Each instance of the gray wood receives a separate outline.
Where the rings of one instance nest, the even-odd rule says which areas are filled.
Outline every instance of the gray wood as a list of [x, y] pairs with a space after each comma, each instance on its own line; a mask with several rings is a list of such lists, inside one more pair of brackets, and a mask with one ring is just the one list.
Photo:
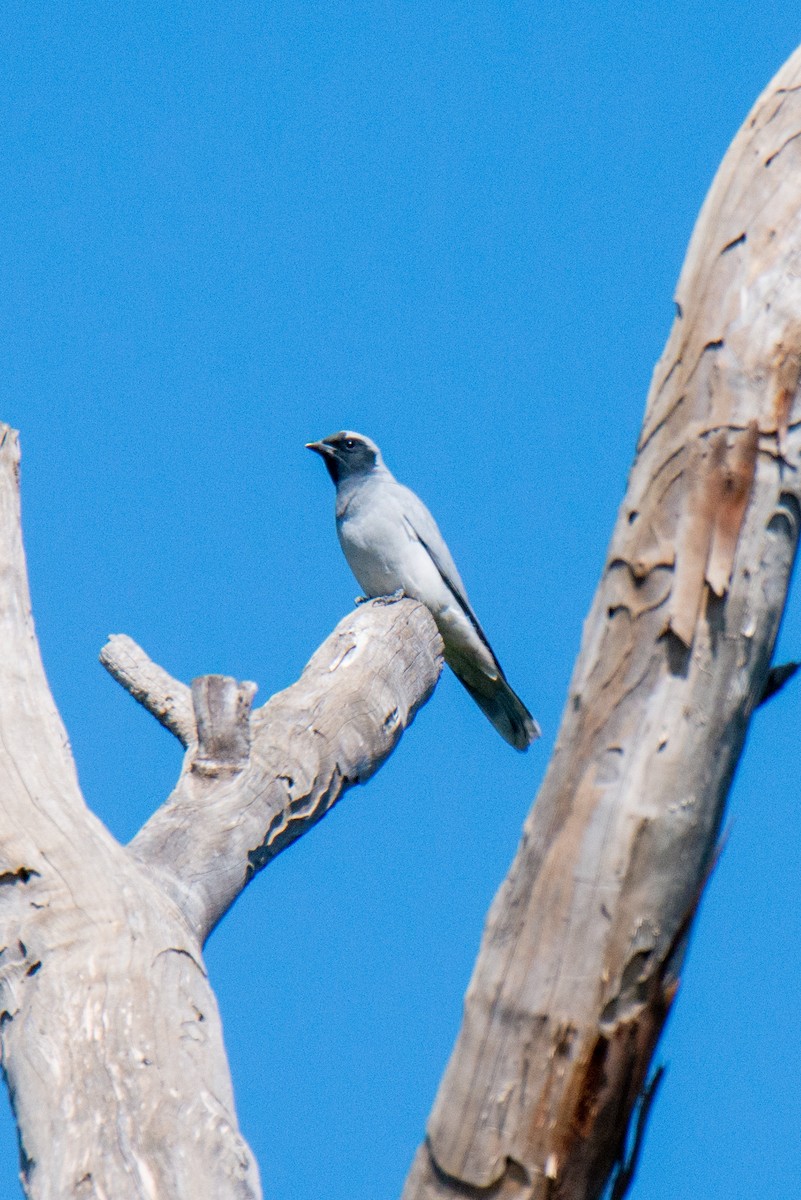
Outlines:
[[186, 747], [197, 741], [197, 734], [191, 689], [171, 676], [151, 660], [141, 648], [127, 634], [110, 635], [100, 654], [100, 661], [115, 679]]
[[599, 1196], [622, 1157], [626, 1129], [645, 1081], [651, 1055], [676, 992], [689, 926], [713, 860], [725, 800], [753, 709], [763, 696], [796, 549], [801, 509], [801, 419], [798, 396], [801, 367], [801, 54], [797, 51], [763, 94], [725, 157], [696, 226], [678, 286], [676, 320], [654, 375], [632, 472], [584, 634], [554, 754], [509, 875], [493, 903], [465, 1004], [464, 1021], [403, 1195], [405, 1200], [476, 1196], [524, 1200], [588, 1200]]
[[[311, 659], [298, 682], [247, 717], [253, 686], [213, 676], [192, 689], [201, 737], [198, 752], [189, 755], [175, 791], [132, 840], [129, 850], [153, 873], [178, 904], [201, 944], [255, 872], [325, 815], [347, 787], [366, 781], [387, 757], [419, 706], [429, 697], [441, 669], [442, 644], [429, 612], [415, 601], [368, 601], [344, 619]], [[218, 707], [217, 721], [229, 743], [225, 755], [202, 733], [204, 724], [214, 724], [213, 705]], [[219, 693], [210, 704], [210, 684]], [[247, 733], [235, 727], [249, 724]]]
[[413, 601], [367, 605], [344, 619], [313, 657], [298, 683], [251, 714], [255, 686], [218, 676], [203, 677], [188, 688], [157, 667], [129, 638], [112, 638], [102, 658], [117, 679], [188, 746], [177, 788], [128, 848], [120, 846], [83, 803], [65, 731], [50, 696], [33, 628], [19, 521], [17, 434], [0, 425], [0, 843], [0, 1050], [20, 1134], [22, 1187], [32, 1200], [256, 1200], [261, 1194], [257, 1164], [238, 1130], [218, 1011], [203, 965], [202, 944], [210, 929], [259, 868], [326, 813], [347, 788], [369, 777], [385, 759], [434, 686], [441, 666], [441, 644], [430, 614]]
[[[702, 211], [679, 284], [677, 320], [653, 380], [632, 474], [586, 629], [555, 751], [509, 876], [493, 904], [466, 1003], [464, 1023], [404, 1193], [405, 1200], [474, 1196], [561, 1200], [597, 1197], [622, 1156], [623, 1138], [677, 984], [689, 926], [712, 863], [725, 799], [751, 714], [764, 696], [801, 522], [801, 56], [798, 51], [764, 94], [729, 151]], [[261, 1195], [256, 1163], [239, 1133], [216, 1005], [203, 968], [202, 942], [254, 874], [379, 766], [434, 686], [441, 666], [441, 644], [428, 611], [410, 601], [371, 602], [346, 618], [313, 657], [298, 683], [253, 711], [254, 685], [219, 676], [179, 684], [121, 634], [102, 651], [104, 664], [187, 748], [177, 788], [127, 848], [119, 845], [83, 804], [66, 735], [47, 687], [32, 623], [19, 522], [17, 436], [0, 428], [0, 1047], [20, 1132], [23, 1187], [36, 1200], [90, 1197], [112, 1200], [254, 1200]]]

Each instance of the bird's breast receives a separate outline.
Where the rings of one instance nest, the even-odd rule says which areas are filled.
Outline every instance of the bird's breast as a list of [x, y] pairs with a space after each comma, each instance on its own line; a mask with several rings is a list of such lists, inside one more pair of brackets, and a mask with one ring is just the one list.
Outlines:
[[428, 553], [419, 541], [412, 536], [400, 515], [390, 505], [361, 508], [351, 504], [337, 518], [337, 529], [343, 552], [361, 588], [367, 596], [389, 595], [399, 590], [427, 605], [434, 614], [450, 601], [451, 597]]
[[401, 555], [395, 532], [384, 523], [374, 517], [367, 519], [346, 512], [342, 519], [338, 520], [337, 526], [340, 542], [347, 561], [365, 595], [370, 597], [390, 594], [404, 587]]

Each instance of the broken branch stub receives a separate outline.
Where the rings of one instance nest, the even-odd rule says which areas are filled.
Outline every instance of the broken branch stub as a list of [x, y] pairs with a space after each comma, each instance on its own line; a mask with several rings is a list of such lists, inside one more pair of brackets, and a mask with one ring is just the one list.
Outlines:
[[214, 775], [227, 768], [232, 770], [241, 769], [248, 761], [251, 743], [250, 710], [258, 686], [251, 682], [240, 683], [230, 677], [209, 674], [192, 681], [191, 691], [198, 736], [197, 750], [192, 760], [192, 770]]
[[628, 1124], [644, 1086], [650, 1059], [677, 988], [690, 922], [714, 856], [725, 800], [753, 709], [763, 697], [798, 541], [801, 512], [801, 56], [799, 49], [760, 98], [726, 156], [702, 210], [678, 285], [677, 314], [665, 352], [655, 370], [634, 463], [599, 587], [587, 620], [556, 747], [514, 863], [491, 908], [466, 1001], [462, 1027], [404, 1192], [404, 1200], [455, 1200], [477, 1190], [494, 1200], [597, 1200], [622, 1162]]

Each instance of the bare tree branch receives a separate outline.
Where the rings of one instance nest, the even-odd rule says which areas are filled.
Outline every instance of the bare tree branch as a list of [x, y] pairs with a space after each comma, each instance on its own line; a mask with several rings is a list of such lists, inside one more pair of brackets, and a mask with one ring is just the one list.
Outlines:
[[176, 680], [151, 660], [133, 639], [123, 634], [111, 635], [100, 653], [100, 662], [118, 682], [186, 747], [198, 740], [190, 688]]
[[[389, 755], [421, 704], [430, 696], [442, 666], [441, 641], [429, 612], [415, 601], [401, 599], [392, 603], [368, 602], [345, 618], [312, 658], [298, 682], [253, 713], [247, 733], [247, 707], [242, 703], [235, 728], [241, 743], [239, 757], [220, 760], [218, 742], [231, 732], [219, 732], [226, 706], [204, 704], [196, 722], [203, 733], [198, 753], [188, 755], [183, 774], [171, 797], [142, 828], [129, 847], [139, 861], [156, 871], [202, 942], [251, 878], [282, 850], [324, 816], [349, 786], [366, 781]], [[199, 696], [208, 696], [208, 684], [197, 680], [192, 690], [197, 713]], [[221, 677], [208, 677], [234, 696], [238, 685]]]
[[654, 375], [637, 454], [583, 640], [554, 754], [509, 875], [494, 901], [466, 999], [464, 1021], [403, 1195], [405, 1200], [476, 1196], [491, 1200], [596, 1200], [607, 1186], [678, 983], [689, 921], [712, 859], [728, 791], [753, 710], [763, 696], [796, 550], [801, 519], [801, 56], [798, 50], [758, 101], [719, 170], [696, 227], [678, 287], [676, 321]]
[[65, 733], [49, 692], [33, 630], [19, 519], [17, 434], [0, 425], [0, 867], [0, 1054], [19, 1130], [22, 1186], [30, 1200], [107, 1197], [117, 1200], [260, 1200], [258, 1166], [238, 1130], [219, 1016], [203, 963], [201, 940], [256, 870], [323, 815], [348, 785], [366, 779], [389, 753], [436, 681], [442, 660], [439, 638], [430, 615], [413, 602], [370, 606], [346, 619], [313, 658], [300, 682], [251, 715], [255, 685], [210, 675], [194, 682], [191, 691], [154, 665], [130, 639], [112, 638], [103, 659], [116, 678], [189, 747], [177, 789], [128, 849], [120, 846], [83, 803]]
[[641, 1155], [644, 1138], [653, 1104], [665, 1073], [665, 1066], [661, 1064], [643, 1090], [637, 1111], [632, 1147], [628, 1158], [622, 1160], [614, 1180], [610, 1195], [610, 1200], [623, 1200], [632, 1186]]
[[774, 666], [770, 670], [767, 675], [764, 688], [759, 700], [760, 705], [764, 704], [775, 695], [796, 675], [801, 663], [793, 661]]

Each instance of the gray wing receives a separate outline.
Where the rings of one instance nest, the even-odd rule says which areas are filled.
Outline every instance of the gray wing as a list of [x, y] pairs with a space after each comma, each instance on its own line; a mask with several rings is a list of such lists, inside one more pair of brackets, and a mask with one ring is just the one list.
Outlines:
[[523, 751], [540, 735], [539, 726], [523, 703], [510, 686], [467, 598], [463, 583], [447, 546], [430, 512], [415, 494], [402, 485], [398, 485], [402, 505], [402, 519], [409, 533], [426, 551], [446, 586], [470, 622], [478, 637], [488, 652], [497, 672], [497, 676], [481, 678], [481, 674], [465, 670], [465, 662], [446, 655], [446, 659], [461, 682], [504, 739], [518, 750]]
[[469, 602], [464, 585], [445, 541], [432, 515], [416, 494], [403, 485], [398, 485], [404, 494], [403, 519], [410, 533], [425, 549], [443, 581], [471, 623], [481, 641], [489, 652], [502, 678], [503, 672], [473, 609]]

